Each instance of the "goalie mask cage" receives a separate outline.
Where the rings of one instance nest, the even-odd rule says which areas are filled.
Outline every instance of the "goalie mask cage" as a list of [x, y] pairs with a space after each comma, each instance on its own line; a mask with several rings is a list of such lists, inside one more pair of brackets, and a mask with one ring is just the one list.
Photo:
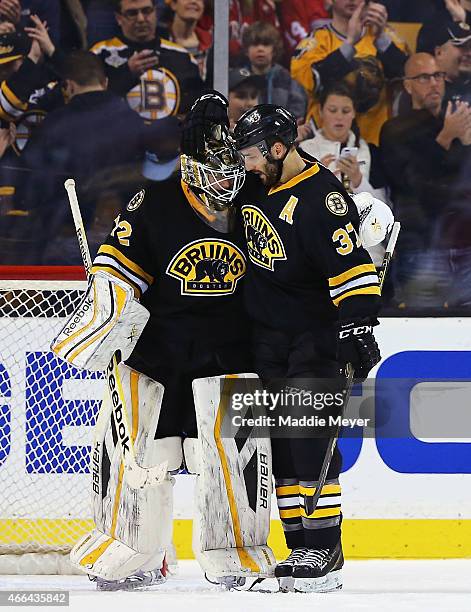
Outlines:
[[2, 487], [0, 506], [0, 574], [73, 573], [67, 557], [73, 544], [92, 527], [90, 504], [89, 458], [94, 425], [104, 384], [101, 374], [77, 370], [56, 357], [49, 347], [51, 341], [82, 299], [86, 285], [84, 270], [80, 267], [0, 267], [0, 482]]

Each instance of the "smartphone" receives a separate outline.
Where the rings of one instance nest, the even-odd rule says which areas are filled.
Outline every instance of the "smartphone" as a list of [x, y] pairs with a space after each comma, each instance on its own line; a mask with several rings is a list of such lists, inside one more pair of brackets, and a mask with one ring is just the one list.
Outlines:
[[341, 152], [340, 154], [340, 158], [351, 157], [349, 156], [357, 158], [358, 153], [358, 147], [344, 147]]

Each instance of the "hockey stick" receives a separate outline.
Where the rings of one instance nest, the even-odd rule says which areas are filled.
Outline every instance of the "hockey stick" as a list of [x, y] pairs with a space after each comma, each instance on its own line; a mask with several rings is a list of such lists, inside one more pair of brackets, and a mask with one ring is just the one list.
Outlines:
[[[326, 452], [315, 491], [310, 508], [312, 514], [315, 512], [321, 493], [326, 481], [328, 472], [338, 439], [341, 426], [340, 422], [335, 427], [334, 434], [329, 440]], [[386, 275], [388, 269], [394, 252], [400, 230], [400, 222], [394, 222], [383, 258], [379, 274], [378, 273], [380, 289], [382, 289]], [[343, 403], [340, 417], [342, 417], [350, 398], [354, 382], [354, 370], [350, 362], [346, 368], [347, 377]]]
[[[114, 353], [106, 370], [106, 377], [116, 426], [120, 445], [126, 481], [132, 489], [139, 489], [160, 484], [165, 480], [168, 465], [166, 461], [157, 466], [147, 468], [138, 465], [135, 456], [132, 437], [129, 425], [124, 395], [119, 381], [117, 353]], [[68, 197], [81, 253], [87, 277], [90, 276], [92, 262], [75, 187], [75, 180], [67, 179], [64, 184]]]

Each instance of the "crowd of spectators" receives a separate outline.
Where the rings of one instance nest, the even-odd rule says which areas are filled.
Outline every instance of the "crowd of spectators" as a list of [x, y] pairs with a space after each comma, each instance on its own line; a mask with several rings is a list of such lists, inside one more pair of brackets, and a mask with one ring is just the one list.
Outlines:
[[[389, 309], [458, 309], [471, 305], [471, 233], [467, 230], [471, 200], [471, 0], [230, 0], [229, 31], [229, 111], [231, 127], [245, 111], [259, 103], [274, 103], [289, 109], [297, 117], [299, 146], [329, 168], [353, 194], [366, 191], [388, 203], [403, 226], [386, 294]], [[179, 122], [199, 94], [213, 85], [214, 0], [0, 0], [0, 265], [77, 265], [81, 261], [63, 188], [64, 178], [75, 177], [92, 251], [101, 243], [123, 203], [143, 184], [164, 179], [178, 171]], [[379, 265], [383, 249], [371, 253]]]

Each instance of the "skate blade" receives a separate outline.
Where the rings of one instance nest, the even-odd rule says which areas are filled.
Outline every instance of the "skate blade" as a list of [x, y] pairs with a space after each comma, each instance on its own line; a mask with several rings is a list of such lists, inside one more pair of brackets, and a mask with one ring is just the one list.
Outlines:
[[342, 589], [343, 584], [342, 577], [342, 573], [341, 569], [336, 571], [330, 572], [326, 576], [318, 578], [294, 578], [294, 591], [303, 593], [312, 592], [325, 593]]
[[279, 590], [281, 592], [292, 592], [294, 591], [294, 587], [295, 579], [291, 576], [287, 576], [289, 577], [280, 577], [278, 578]]
[[97, 582], [97, 591], [106, 591], [110, 592], [119, 591], [132, 591], [144, 589], [154, 586], [163, 584], [166, 580], [166, 578], [162, 577], [160, 579], [148, 580], [149, 581], [144, 580], [139, 582], [130, 581], [116, 582], [112, 581], [106, 582]]

